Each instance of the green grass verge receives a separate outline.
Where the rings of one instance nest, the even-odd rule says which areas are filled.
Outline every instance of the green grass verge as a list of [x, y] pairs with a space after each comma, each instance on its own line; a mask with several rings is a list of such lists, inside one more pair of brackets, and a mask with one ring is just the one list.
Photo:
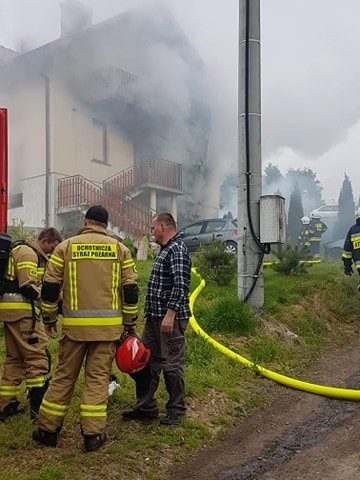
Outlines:
[[[121, 386], [109, 400], [108, 442], [101, 451], [84, 455], [79, 428], [78, 408], [83, 378], [81, 374], [60, 438], [59, 446], [54, 450], [35, 446], [31, 440], [31, 433], [34, 427], [26, 415], [12, 418], [0, 425], [0, 480], [67, 480], [109, 478], [128, 478], [132, 480], [166, 480], [174, 465], [184, 461], [189, 453], [201, 446], [215, 441], [241, 416], [245, 415], [253, 408], [269, 398], [277, 389], [276, 385], [223, 355], [189, 329], [187, 333], [186, 368], [188, 415], [180, 426], [173, 428], [159, 427], [157, 423], [143, 424], [122, 421], [121, 411], [134, 403], [134, 385], [129, 376], [122, 374], [112, 367]], [[347, 341], [358, 322], [357, 316], [359, 296], [356, 289], [358, 279], [343, 276], [340, 262], [325, 261], [310, 268], [307, 275], [284, 277], [269, 269], [265, 270], [265, 302], [263, 312], [256, 314], [238, 300], [235, 277], [230, 287], [215, 287], [209, 284], [200, 295], [195, 306], [195, 315], [201, 327], [218, 341], [247, 358], [277, 372], [307, 380], [308, 368], [326, 348], [338, 348]], [[151, 262], [138, 262], [140, 292], [143, 303]], [[167, 397], [163, 381], [158, 392], [159, 408], [164, 412]], [[4, 358], [3, 328], [0, 323], [0, 363]], [[51, 341], [50, 348], [55, 361], [57, 353], [57, 341]], [[192, 290], [198, 285], [195, 277], [191, 285]], [[27, 408], [27, 399], [24, 391], [23, 402]], [[138, 325], [141, 331], [142, 325], [141, 318]]]

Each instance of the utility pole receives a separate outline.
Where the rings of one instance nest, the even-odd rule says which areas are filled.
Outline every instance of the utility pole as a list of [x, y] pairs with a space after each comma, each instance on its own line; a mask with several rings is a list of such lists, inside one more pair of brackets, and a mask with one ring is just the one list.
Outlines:
[[260, 0], [239, 0], [239, 55], [238, 88], [238, 221], [239, 231], [238, 254], [238, 295], [241, 300], [246, 300], [249, 305], [257, 310], [262, 308], [264, 301], [264, 286], [262, 265], [263, 251], [260, 241], [260, 200], [262, 189], [261, 166], [261, 98], [260, 91], [261, 87], [260, 68]]

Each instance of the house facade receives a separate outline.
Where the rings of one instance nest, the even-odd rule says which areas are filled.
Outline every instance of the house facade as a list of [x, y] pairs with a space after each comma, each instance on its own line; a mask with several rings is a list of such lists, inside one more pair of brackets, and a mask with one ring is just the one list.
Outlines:
[[9, 111], [9, 219], [25, 220], [25, 225], [34, 229], [53, 224], [61, 229], [78, 220], [90, 204], [100, 203], [108, 208], [113, 230], [137, 237], [148, 233], [152, 215], [159, 210], [170, 210], [181, 223], [205, 216], [214, 216], [218, 199], [206, 198], [206, 189], [201, 187], [206, 181], [211, 115], [204, 98], [205, 67], [188, 40], [166, 8], [132, 10], [93, 26], [89, 9], [77, 0], [66, 0], [61, 6], [61, 38], [22, 55], [3, 50], [5, 59], [0, 64], [0, 105]]

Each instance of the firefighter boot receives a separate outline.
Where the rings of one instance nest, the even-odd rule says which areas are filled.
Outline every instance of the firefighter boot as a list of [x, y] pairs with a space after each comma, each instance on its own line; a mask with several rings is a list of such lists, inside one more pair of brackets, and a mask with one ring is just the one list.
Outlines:
[[32, 420], [36, 420], [38, 415], [39, 409], [42, 402], [43, 397], [45, 393], [48, 388], [50, 379], [47, 379], [45, 383], [42, 387], [34, 387], [29, 390], [30, 408], [30, 419]]
[[4, 422], [6, 418], [15, 415], [20, 414], [24, 412], [24, 408], [21, 406], [19, 401], [15, 401], [7, 405], [3, 410], [4, 411], [0, 411], [0, 422]]
[[51, 432], [44, 430], [40, 428], [37, 428], [32, 434], [32, 439], [46, 446], [52, 447], [56, 447], [57, 445], [57, 439], [59, 430], [58, 428], [56, 432]]
[[101, 434], [89, 436], [90, 435], [84, 435], [84, 443], [85, 449], [87, 452], [91, 452], [96, 450], [100, 448], [106, 441], [107, 440], [107, 436], [105, 432], [102, 432]]

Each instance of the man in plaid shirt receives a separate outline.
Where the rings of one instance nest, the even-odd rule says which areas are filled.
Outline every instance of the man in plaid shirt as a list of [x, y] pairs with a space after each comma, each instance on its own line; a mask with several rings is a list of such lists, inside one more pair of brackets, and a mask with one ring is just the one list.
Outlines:
[[172, 214], [163, 212], [156, 215], [152, 222], [152, 234], [155, 240], [161, 247], [160, 252], [155, 259], [148, 283], [145, 304], [145, 316], [146, 320], [142, 339], [144, 343], [151, 351], [150, 363], [142, 370], [132, 375], [136, 383], [136, 390], [137, 402], [134, 409], [123, 412], [123, 419], [132, 420], [157, 419], [158, 415], [158, 407], [154, 395], [158, 387], [161, 371], [163, 372], [166, 388], [169, 395], [169, 399], [166, 405], [167, 415], [159, 421], [161, 425], [173, 425], [178, 423], [185, 414], [186, 407], [184, 401], [185, 390], [184, 373], [184, 355], [185, 333], [190, 315], [189, 298], [189, 291], [191, 268], [191, 261], [187, 247], [176, 232], [176, 224]]

